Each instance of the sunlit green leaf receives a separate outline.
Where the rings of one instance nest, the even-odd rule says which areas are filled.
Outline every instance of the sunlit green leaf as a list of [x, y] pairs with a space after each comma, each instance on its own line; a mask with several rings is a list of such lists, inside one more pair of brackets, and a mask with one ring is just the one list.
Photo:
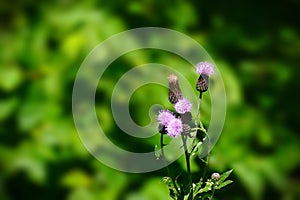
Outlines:
[[234, 181], [228, 180], [225, 181], [221, 183], [219, 184], [221, 185], [218, 185], [214, 188], [219, 189], [220, 189], [232, 183]]
[[233, 170], [230, 170], [226, 172], [222, 174], [221, 174], [220, 178], [218, 182], [221, 183], [225, 181], [227, 177], [231, 174]]
[[205, 186], [198, 191], [197, 194], [199, 194], [207, 192], [212, 190], [213, 182], [209, 181], [208, 180], [205, 184]]
[[70, 171], [62, 177], [61, 182], [63, 185], [69, 187], [74, 188], [87, 187], [91, 182], [91, 178], [84, 172], [80, 170], [76, 169]]

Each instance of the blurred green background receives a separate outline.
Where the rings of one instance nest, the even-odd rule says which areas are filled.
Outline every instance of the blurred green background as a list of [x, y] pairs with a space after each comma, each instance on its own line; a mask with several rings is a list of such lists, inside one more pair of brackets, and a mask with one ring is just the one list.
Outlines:
[[[298, 103], [299, 89], [300, 38], [299, 33], [300, 2], [295, 0], [279, 1], [239, 1], [235, 0], [225, 1], [186, 1], [182, 0], [164, 1], [143, 0], [123, 1], [94, 0], [82, 1], [39, 1], [26, 0], [17, 2], [1, 1], [0, 6], [0, 175], [0, 200], [15, 199], [105, 199], [145, 200], [168, 199], [168, 191], [165, 185], [160, 182], [160, 178], [165, 174], [165, 170], [144, 174], [131, 174], [119, 172], [101, 164], [88, 153], [80, 141], [74, 126], [72, 117], [71, 100], [73, 82], [77, 71], [82, 61], [95, 46], [112, 35], [128, 29], [146, 26], [155, 26], [169, 28], [185, 33], [200, 43], [208, 52], [215, 61], [222, 74], [227, 89], [227, 117], [221, 138], [213, 150], [210, 159], [210, 171], [221, 171], [235, 169], [231, 177], [234, 183], [216, 194], [216, 199], [300, 199], [300, 177], [299, 107]], [[100, 121], [108, 132], [122, 134], [114, 123], [108, 106], [113, 85], [124, 72], [138, 64], [153, 62], [177, 65], [168, 55], [144, 51], [141, 56], [129, 56], [114, 62], [112, 69], [105, 72], [104, 87], [99, 88], [96, 107]], [[166, 93], [162, 93], [153, 99], [137, 94], [132, 106], [132, 116], [142, 124], [149, 122], [147, 106], [154, 102], [165, 102]], [[119, 145], [125, 148], [136, 141], [115, 138]], [[144, 89], [155, 97], [157, 87], [149, 87]], [[154, 147], [157, 141], [152, 140], [144, 150]], [[199, 166], [199, 162], [192, 162], [196, 173]], [[179, 170], [183, 166], [175, 163], [175, 167]], [[143, 144], [136, 147], [143, 148]]]

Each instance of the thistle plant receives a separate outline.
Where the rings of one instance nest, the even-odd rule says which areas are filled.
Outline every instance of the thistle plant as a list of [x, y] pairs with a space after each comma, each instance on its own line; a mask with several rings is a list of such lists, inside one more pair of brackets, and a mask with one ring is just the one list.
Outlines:
[[[196, 88], [199, 93], [197, 111], [193, 124], [193, 116], [191, 112], [193, 104], [187, 98], [183, 97], [178, 78], [175, 74], [171, 74], [168, 78], [169, 82], [169, 94], [168, 96], [169, 100], [173, 105], [173, 112], [170, 110], [160, 110], [157, 117], [159, 124], [158, 128], [160, 133], [160, 149], [156, 151], [157, 158], [164, 160], [167, 164], [164, 148], [164, 137], [176, 138], [180, 137], [182, 142], [182, 149], [184, 152], [186, 167], [186, 172], [187, 176], [182, 179], [179, 179], [181, 174], [174, 176], [168, 166], [166, 167], [168, 175], [161, 180], [168, 185], [170, 197], [175, 200], [194, 200], [207, 199], [212, 200], [216, 190], [218, 190], [233, 182], [230, 180], [226, 180], [232, 171], [232, 170], [226, 172], [222, 174], [215, 172], [207, 177], [206, 173], [203, 173], [203, 177], [201, 177], [196, 180], [192, 176], [190, 163], [192, 158], [197, 155], [197, 152], [201, 151], [204, 140], [207, 140], [210, 145], [210, 139], [208, 134], [200, 119], [200, 107], [203, 93], [207, 91], [209, 86], [209, 78], [214, 72], [214, 67], [212, 63], [206, 62], [201, 62], [196, 65], [196, 72], [200, 75], [196, 83]], [[207, 171], [208, 165], [208, 160], [209, 154], [204, 158], [200, 159], [204, 163], [204, 167], [203, 171]], [[191, 145], [188, 145], [188, 140], [192, 140]]]

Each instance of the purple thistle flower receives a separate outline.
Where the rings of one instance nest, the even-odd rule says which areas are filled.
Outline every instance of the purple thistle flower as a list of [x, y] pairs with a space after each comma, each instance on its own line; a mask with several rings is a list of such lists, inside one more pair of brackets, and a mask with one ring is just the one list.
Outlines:
[[196, 72], [201, 75], [202, 74], [209, 76], [213, 74], [214, 72], [214, 65], [212, 63], [206, 62], [201, 62], [197, 64], [196, 67]]
[[190, 112], [192, 107], [192, 103], [189, 100], [185, 98], [180, 98], [182, 99], [179, 99], [177, 103], [176, 103], [174, 107], [175, 107], [175, 109], [179, 114], [183, 114], [187, 112]]
[[171, 137], [177, 137], [181, 133], [183, 129], [183, 125], [181, 120], [177, 118], [175, 118], [171, 120], [168, 124], [166, 128], [167, 132], [167, 134]]
[[167, 126], [170, 121], [174, 119], [175, 119], [175, 117], [171, 111], [167, 110], [161, 110], [158, 115], [157, 119], [159, 122], [161, 124], [165, 126]]

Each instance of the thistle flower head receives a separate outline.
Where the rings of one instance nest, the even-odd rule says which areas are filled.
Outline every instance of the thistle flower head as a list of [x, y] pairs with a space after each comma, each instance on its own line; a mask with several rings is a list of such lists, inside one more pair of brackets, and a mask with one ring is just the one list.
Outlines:
[[171, 120], [168, 124], [166, 128], [167, 132], [167, 134], [171, 137], [176, 137], [181, 134], [181, 133], [183, 130], [183, 125], [181, 120], [177, 118], [175, 118]]
[[168, 78], [169, 82], [169, 99], [172, 104], [176, 103], [181, 97], [182, 99], [182, 93], [180, 87], [179, 88], [178, 78], [175, 74], [171, 74]]
[[206, 62], [201, 62], [197, 64], [196, 67], [196, 72], [201, 75], [201, 74], [209, 76], [213, 74], [214, 72], [214, 65], [212, 63]]
[[185, 98], [180, 98], [182, 99], [179, 99], [177, 103], [176, 103], [174, 107], [175, 107], [175, 109], [179, 114], [183, 114], [187, 112], [190, 112], [192, 107], [192, 103], [189, 100]]
[[159, 122], [161, 124], [165, 126], [167, 126], [169, 122], [173, 119], [175, 119], [175, 117], [171, 111], [167, 110], [161, 110], [158, 115], [157, 119]]

